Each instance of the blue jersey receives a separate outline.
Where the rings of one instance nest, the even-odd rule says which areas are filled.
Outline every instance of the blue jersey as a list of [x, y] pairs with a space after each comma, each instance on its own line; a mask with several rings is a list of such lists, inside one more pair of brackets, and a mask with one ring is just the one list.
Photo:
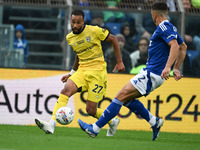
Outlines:
[[151, 38], [148, 51], [148, 57], [146, 69], [158, 75], [161, 75], [162, 72], [165, 67], [166, 64], [168, 59], [170, 50], [170, 46], [168, 44], [171, 40], [176, 39], [179, 45], [180, 44], [184, 43], [181, 37], [177, 31], [176, 27], [167, 20], [163, 20], [165, 21], [161, 22], [155, 31]]

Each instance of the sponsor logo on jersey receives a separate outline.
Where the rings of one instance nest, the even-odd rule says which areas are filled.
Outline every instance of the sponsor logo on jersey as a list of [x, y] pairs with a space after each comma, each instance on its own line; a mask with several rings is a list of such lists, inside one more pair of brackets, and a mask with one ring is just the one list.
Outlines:
[[81, 44], [84, 43], [84, 40], [79, 40], [81, 41], [77, 41], [77, 44]]

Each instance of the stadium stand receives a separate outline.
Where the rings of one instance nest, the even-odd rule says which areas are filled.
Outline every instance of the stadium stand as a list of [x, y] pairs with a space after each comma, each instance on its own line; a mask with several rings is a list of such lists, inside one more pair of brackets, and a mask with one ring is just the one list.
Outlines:
[[[97, 9], [103, 11], [110, 11], [122, 12], [128, 14], [134, 14], [132, 20], [137, 13], [150, 13], [151, 3], [158, 0], [154, 0], [108, 0], [111, 2], [117, 2], [116, 8], [107, 8], [108, 4], [101, 0], [88, 0], [88, 5], [84, 6], [80, 6], [80, 0], [17, 0], [13, 1], [9, 0], [0, 0], [0, 8], [1, 15], [0, 20], [0, 24], [11, 24], [15, 25], [19, 23], [23, 24], [25, 28], [26, 36], [30, 46], [29, 51], [30, 53], [27, 66], [28, 68], [45, 69], [65, 69], [69, 70], [70, 68], [72, 52], [71, 48], [65, 42], [64, 49], [60, 46], [66, 34], [70, 32], [70, 27], [69, 22], [70, 14], [73, 9], [95, 10]], [[200, 15], [200, 8], [196, 5], [194, 3], [188, 12], [185, 12], [183, 8], [183, 4], [181, 0], [162, 0], [168, 4], [170, 10], [169, 15], [171, 20], [177, 27], [182, 37], [184, 36], [185, 32], [185, 20], [191, 16], [198, 18]], [[104, 23], [109, 26], [114, 34], [119, 32], [120, 23], [114, 23], [114, 25], [109, 23]], [[194, 48], [193, 52], [187, 52], [191, 60], [195, 54], [192, 53], [196, 53]], [[130, 21], [129, 15], [127, 15], [127, 20]], [[198, 21], [196, 26], [200, 25]], [[196, 35], [200, 35], [197, 32]]]

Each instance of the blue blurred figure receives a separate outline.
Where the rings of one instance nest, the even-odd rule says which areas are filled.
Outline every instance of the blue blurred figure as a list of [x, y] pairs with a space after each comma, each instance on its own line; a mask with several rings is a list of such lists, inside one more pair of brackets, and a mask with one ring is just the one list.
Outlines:
[[26, 67], [27, 63], [28, 56], [29, 54], [29, 49], [28, 42], [25, 37], [25, 34], [23, 25], [19, 24], [15, 27], [14, 43], [13, 46], [14, 50], [18, 52], [19, 54], [24, 56], [24, 62], [23, 67]]

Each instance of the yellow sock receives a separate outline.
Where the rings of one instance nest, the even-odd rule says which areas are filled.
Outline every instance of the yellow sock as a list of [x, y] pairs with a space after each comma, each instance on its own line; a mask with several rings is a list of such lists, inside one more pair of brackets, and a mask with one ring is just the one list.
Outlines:
[[69, 97], [63, 94], [60, 94], [60, 95], [56, 103], [55, 104], [52, 115], [52, 118], [50, 118], [56, 121], [56, 119], [55, 115], [57, 111], [59, 108], [67, 105], [69, 98]]
[[[100, 118], [104, 111], [103, 109], [97, 108], [97, 111], [94, 117], [98, 119]], [[112, 122], [112, 120], [111, 120], [108, 122], [109, 126]]]

